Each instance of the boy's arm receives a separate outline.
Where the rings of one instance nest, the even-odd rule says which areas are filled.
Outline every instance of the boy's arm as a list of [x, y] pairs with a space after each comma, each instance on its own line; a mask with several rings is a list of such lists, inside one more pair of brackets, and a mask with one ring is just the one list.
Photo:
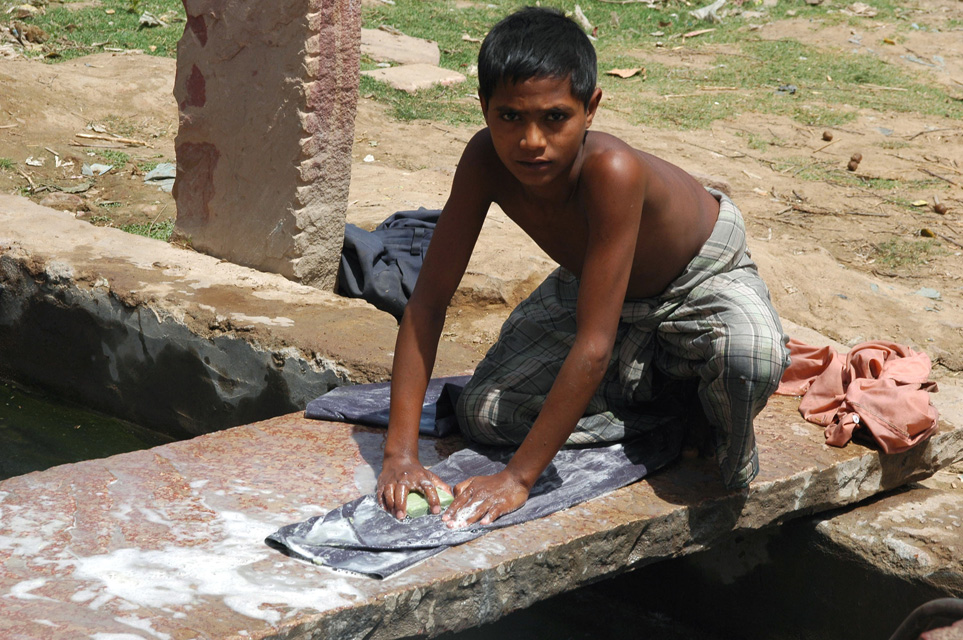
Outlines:
[[623, 153], [607, 154], [582, 168], [582, 204], [588, 214], [588, 240], [582, 268], [576, 312], [577, 328], [574, 342], [531, 430], [503, 472], [492, 476], [474, 477], [455, 487], [456, 498], [442, 517], [451, 526], [463, 526], [478, 521], [485, 525], [524, 504], [531, 488], [572, 432], [604, 377], [614, 346], [618, 324], [631, 273], [639, 230], [640, 214], [645, 193], [645, 173], [640, 163]]
[[455, 173], [450, 195], [437, 224], [414, 290], [403, 315], [396, 342], [392, 371], [389, 425], [382, 471], [378, 479], [377, 496], [383, 507], [399, 518], [405, 517], [407, 495], [413, 489], [424, 495], [434, 513], [441, 509], [435, 486], [451, 491], [447, 485], [423, 467], [418, 458], [418, 431], [426, 388], [432, 371], [448, 305], [464, 273], [491, 201], [487, 188], [490, 163], [486, 145], [490, 148], [490, 140], [484, 131], [475, 136], [466, 147]]

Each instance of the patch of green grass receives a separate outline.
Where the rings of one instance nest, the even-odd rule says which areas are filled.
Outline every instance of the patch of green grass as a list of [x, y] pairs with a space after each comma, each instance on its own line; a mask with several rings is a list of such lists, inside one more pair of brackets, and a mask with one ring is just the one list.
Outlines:
[[389, 106], [391, 115], [400, 120], [407, 121], [421, 119], [458, 123], [470, 123], [480, 125], [483, 121], [480, 108], [475, 94], [468, 90], [468, 83], [446, 87], [434, 87], [411, 94], [393, 89], [387, 85], [371, 78], [362, 75], [360, 85], [360, 94], [374, 99]]
[[140, 223], [123, 225], [119, 228], [128, 233], [164, 241], [169, 242], [174, 230], [174, 219], [170, 219], [162, 221], [145, 224]]
[[879, 143], [878, 142], [878, 146], [884, 149], [899, 149], [904, 148], [910, 146], [909, 142], [902, 140], [895, 140], [891, 139], [889, 140], [885, 140]]
[[112, 218], [108, 215], [101, 214], [99, 215], [94, 215], [89, 218], [90, 223], [97, 225], [106, 226], [112, 226]]
[[925, 264], [927, 259], [940, 255], [941, 249], [936, 241], [931, 239], [923, 240], [906, 240], [894, 238], [873, 246], [877, 262], [884, 266], [895, 269], [903, 267]]
[[141, 160], [136, 163], [136, 166], [139, 172], [148, 173], [154, 169], [164, 161], [162, 160]]
[[[861, 109], [932, 115], [963, 120], [963, 103], [949, 99], [941, 89], [914, 81], [907, 73], [869, 53], [805, 45], [790, 39], [766, 42], [744, 28], [748, 21], [733, 12], [720, 24], [697, 22], [688, 12], [703, 3], [666, 0], [651, 7], [645, 3], [580, 2], [587, 19], [597, 27], [600, 85], [605, 93], [603, 105], [623, 113], [636, 124], [683, 129], [707, 128], [718, 119], [749, 113], [782, 115], [811, 126], [841, 126], [853, 120]], [[65, 59], [102, 50], [104, 46], [142, 49], [173, 57], [184, 25], [171, 21], [168, 27], [138, 28], [141, 11], [184, 20], [181, 0], [103, 0], [101, 5], [70, 12], [63, 4], [49, 9], [45, 15], [31, 20], [52, 34], [48, 47]], [[476, 63], [481, 40], [494, 23], [523, 4], [520, 0], [482, 0], [460, 9], [453, 0], [396, 0], [394, 5], [365, 6], [362, 14], [364, 27], [394, 29], [411, 36], [438, 42], [443, 67], [465, 73]], [[478, 82], [471, 77], [463, 84], [406, 94], [369, 78], [361, 79], [361, 93], [390, 106], [392, 116], [402, 120], [429, 119], [444, 122], [482, 124], [475, 94]], [[874, 19], [845, 16], [837, 6], [782, 3], [766, 9], [767, 21], [793, 17], [825, 25], [848, 21], [865, 29], [867, 23], [888, 20], [900, 27], [910, 22], [898, 0], [873, 0], [878, 14]], [[644, 53], [655, 50], [656, 41], [663, 41], [660, 60], [677, 47], [706, 55], [707, 67], [694, 69], [653, 62]], [[646, 67], [648, 78], [616, 79], [603, 73], [614, 67]], [[572, 11], [572, 0], [543, 0], [541, 4]], [[680, 38], [689, 31], [710, 28], [715, 31], [693, 38]], [[776, 92], [777, 87], [790, 84], [797, 86], [795, 95]], [[109, 127], [112, 132], [128, 136], [118, 125]], [[363, 60], [364, 70], [375, 66], [371, 60]], [[704, 90], [731, 87], [725, 91]]]
[[[60, 5], [48, 7], [44, 14], [33, 17], [28, 20], [48, 33], [49, 38], [44, 47], [45, 54], [57, 54], [52, 60], [65, 60], [102, 51], [106, 48], [131, 49], [141, 49], [146, 53], [170, 57], [176, 56], [176, 45], [183, 32], [185, 17], [183, 5], [179, 0], [142, 0], [136, 3], [129, 0], [103, 0], [95, 6], [89, 6], [75, 10], [67, 8], [74, 1], [68, 0]], [[138, 18], [145, 10], [167, 23], [165, 27], [140, 27]]]
[[746, 144], [752, 149], [759, 151], [765, 150], [772, 146], [780, 145], [783, 141], [775, 137], [768, 137], [757, 134], [757, 133], [737, 131], [735, 135], [746, 140]]
[[[920, 191], [940, 185], [939, 181], [929, 179], [919, 180], [905, 180], [869, 177], [845, 170], [841, 161], [814, 161], [808, 158], [800, 157], [778, 159], [774, 165], [774, 169], [779, 172], [805, 181], [822, 182], [829, 182], [842, 186], [851, 186], [883, 191], [906, 190]], [[894, 203], [902, 204], [914, 210], [909, 201], [896, 198], [890, 198]]]
[[110, 133], [124, 137], [134, 137], [137, 133], [137, 127], [132, 123], [130, 119], [122, 116], [112, 115], [108, 115], [103, 119], [103, 124]]
[[130, 156], [124, 152], [111, 149], [103, 149], [96, 152], [97, 156], [106, 162], [111, 164], [116, 168], [121, 168], [129, 162]]
[[4, 157], [0, 157], [0, 170], [10, 170], [16, 168], [16, 163], [11, 159]]

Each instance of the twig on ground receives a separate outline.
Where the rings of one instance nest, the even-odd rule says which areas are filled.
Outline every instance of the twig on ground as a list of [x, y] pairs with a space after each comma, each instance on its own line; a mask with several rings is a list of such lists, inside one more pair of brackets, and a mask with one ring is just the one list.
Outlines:
[[5, 129], [18, 127], [20, 125], [15, 123], [15, 124], [0, 125], [0, 129]]
[[959, 187], [959, 184], [947, 178], [929, 170], [921, 167], [918, 169], [922, 172], [951, 184], [951, 185]]
[[123, 143], [128, 145], [141, 146], [149, 146], [147, 142], [143, 141], [115, 136], [92, 134], [78, 133], [74, 136], [86, 139], [102, 140], [107, 141]]
[[943, 234], [937, 233], [936, 235], [940, 238], [960, 248], [963, 248], [963, 244], [958, 241]]
[[747, 154], [741, 153], [735, 155], [731, 155], [723, 153], [717, 150], [706, 147], [691, 142], [687, 142], [692, 146], [714, 153], [718, 154], [718, 155], [732, 159], [736, 159], [744, 157], [748, 157]]
[[30, 186], [31, 192], [32, 192], [37, 188], [30, 176], [21, 169], [18, 168], [18, 173], [25, 178], [28, 182]]
[[71, 146], [87, 148], [104, 149], [119, 149], [126, 148], [126, 145], [112, 145], [90, 144], [75, 142], [72, 141], [68, 144]]
[[881, 90], [895, 91], [902, 92], [908, 91], [908, 89], [899, 87], [894, 87], [878, 85], [867, 83], [862, 83], [858, 86], [865, 88]]
[[814, 209], [795, 204], [791, 205], [791, 209], [796, 212], [817, 215], [828, 215], [832, 216], [841, 215], [850, 215], [874, 217], [889, 217], [889, 214], [881, 213], [863, 212], [853, 211], [843, 212]]
[[937, 132], [946, 131], [952, 131], [958, 129], [955, 127], [949, 127], [945, 128], [931, 129], [921, 131], [909, 137], [908, 140], [912, 140], [921, 135]]
[[838, 140], [833, 140], [813, 151], [812, 154], [818, 153], [834, 143], [838, 142]]

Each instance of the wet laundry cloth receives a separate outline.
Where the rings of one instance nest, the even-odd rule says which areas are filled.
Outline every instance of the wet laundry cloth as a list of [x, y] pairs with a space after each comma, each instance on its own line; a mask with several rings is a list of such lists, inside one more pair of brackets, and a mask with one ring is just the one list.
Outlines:
[[[351, 423], [375, 427], [387, 427], [390, 407], [390, 382], [337, 387], [308, 403], [305, 412], [307, 418]], [[419, 429], [422, 434], [442, 437], [457, 429], [454, 407], [458, 396], [470, 376], [433, 377], [426, 390]]]
[[829, 346], [817, 348], [791, 338], [789, 344], [791, 361], [776, 392], [782, 395], [803, 395], [799, 410], [806, 420], [824, 426], [827, 445], [844, 446], [859, 431], [875, 440], [886, 454], [904, 451], [931, 437], [937, 430], [938, 411], [930, 402], [929, 393], [939, 390], [934, 382], [927, 381], [932, 365], [929, 357], [906, 346], [886, 341], [875, 341], [858, 344], [843, 356]]
[[[265, 540], [267, 544], [289, 555], [321, 565], [380, 578], [387, 577], [450, 547], [470, 541], [490, 531], [545, 516], [639, 480], [677, 458], [682, 448], [685, 426], [680, 422], [663, 429], [649, 432], [632, 441], [599, 447], [561, 449], [534, 486], [525, 505], [485, 526], [476, 524], [460, 529], [449, 529], [438, 513], [399, 521], [380, 506], [374, 495], [369, 494], [319, 516], [281, 528]], [[430, 469], [451, 486], [471, 476], [497, 473], [504, 468], [514, 451], [502, 448], [463, 449]]]
[[441, 211], [421, 208], [413, 211], [403, 211], [395, 213], [370, 232], [351, 224], [346, 224], [337, 291], [342, 296], [361, 298], [400, 319], [413, 290], [434, 229]]

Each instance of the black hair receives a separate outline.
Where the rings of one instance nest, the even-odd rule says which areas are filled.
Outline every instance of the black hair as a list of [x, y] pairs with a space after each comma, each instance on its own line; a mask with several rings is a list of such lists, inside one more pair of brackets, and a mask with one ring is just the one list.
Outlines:
[[504, 18], [492, 28], [482, 43], [478, 59], [479, 92], [484, 101], [490, 99], [499, 83], [517, 83], [533, 78], [549, 77], [570, 79], [573, 96], [588, 106], [596, 87], [597, 77], [596, 52], [588, 37], [580, 26], [557, 9], [536, 7], [526, 7]]

